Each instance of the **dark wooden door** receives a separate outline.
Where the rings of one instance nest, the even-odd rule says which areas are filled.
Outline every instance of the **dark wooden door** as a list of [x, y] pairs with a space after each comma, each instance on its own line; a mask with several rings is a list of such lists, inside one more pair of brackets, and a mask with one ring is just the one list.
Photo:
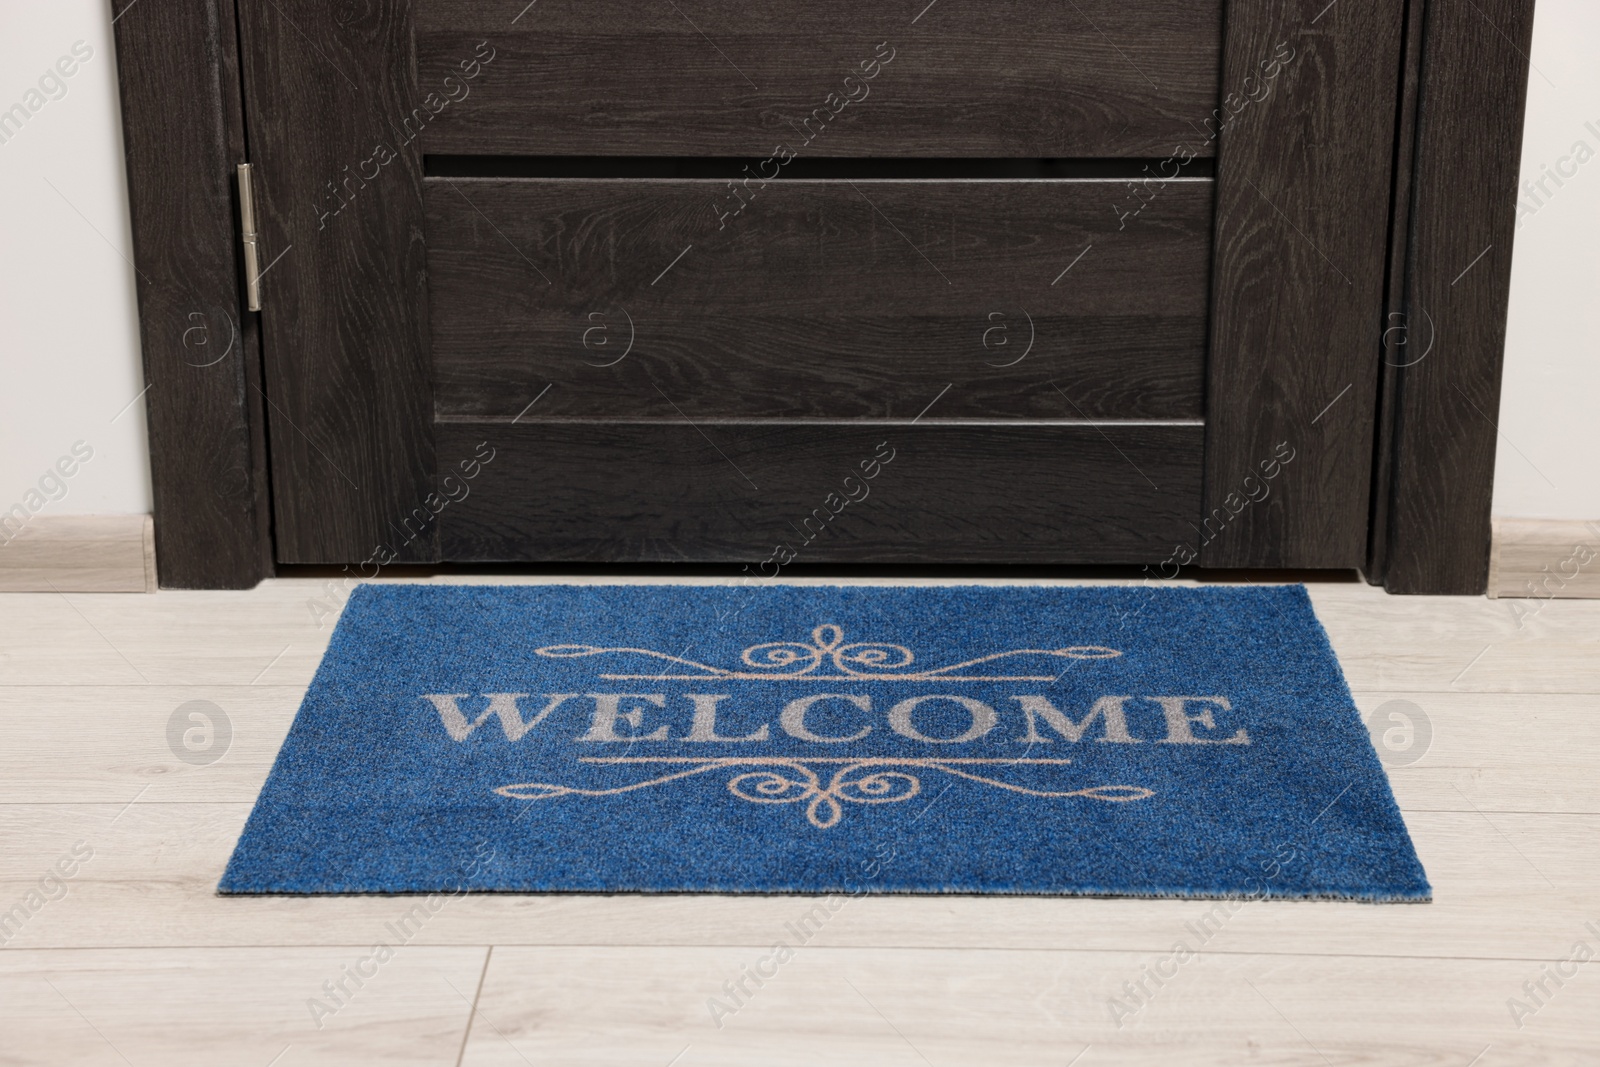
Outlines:
[[769, 573], [792, 560], [1056, 562], [1356, 567], [1365, 548], [1402, 0], [1316, 4], [1223, 0], [770, 0], [419, 0], [239, 0], [247, 124], [262, 221], [263, 331], [277, 556], [282, 562], [729, 560]]

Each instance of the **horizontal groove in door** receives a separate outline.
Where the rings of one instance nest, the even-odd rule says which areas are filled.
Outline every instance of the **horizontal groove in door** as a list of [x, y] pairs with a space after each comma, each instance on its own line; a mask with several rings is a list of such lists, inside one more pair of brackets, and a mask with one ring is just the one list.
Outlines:
[[1168, 183], [1143, 200], [1124, 182], [770, 182], [739, 213], [727, 188], [698, 182], [431, 178], [424, 181], [436, 417], [751, 418], [914, 418], [948, 385], [934, 414], [945, 419], [1191, 419], [1201, 417], [1213, 190], [1209, 182]]
[[[721, 418], [694, 423], [699, 426], [759, 426], [792, 425], [801, 421], [807, 426], [890, 427], [919, 425], [1014, 428], [1020, 426], [1065, 428], [1086, 427], [1199, 427], [1205, 425], [1205, 419], [997, 419], [932, 417], [887, 419], [871, 418], [844, 419], [830, 418]], [[435, 424], [456, 423], [484, 426], [529, 424], [622, 425], [642, 426], [684, 424], [682, 417], [641, 418], [589, 417], [552, 417], [521, 413], [518, 416], [490, 418], [458, 415], [436, 416]]]
[[923, 423], [913, 426], [818, 427], [795, 423], [757, 427], [721, 425], [439, 425], [437, 437], [440, 458], [490, 454], [465, 497], [439, 514], [442, 553], [454, 561], [766, 561], [779, 543], [792, 546], [799, 561], [1143, 563], [1167, 558], [1177, 543], [1191, 541], [1200, 502], [1202, 427], [974, 427]]
[[1208, 179], [1214, 177], [1214, 158], [1196, 158], [1181, 166], [1174, 158], [1030, 159], [928, 158], [798, 158], [785, 164], [754, 159], [706, 157], [425, 155], [424, 176], [460, 178], [585, 178], [692, 179], [725, 181], [778, 176], [785, 180], [1007, 180]]
[[688, 0], [643, 5], [636, 0], [541, 0], [535, 5], [497, 0], [421, 0], [415, 7], [419, 102], [411, 122], [428, 152], [742, 156], [766, 159], [781, 142], [802, 155], [1039, 157], [1166, 156], [1181, 142], [1211, 156], [1216, 143], [1199, 130], [1218, 106], [1223, 0], [986, 0], [982, 3], [895, 4], [852, 0]]

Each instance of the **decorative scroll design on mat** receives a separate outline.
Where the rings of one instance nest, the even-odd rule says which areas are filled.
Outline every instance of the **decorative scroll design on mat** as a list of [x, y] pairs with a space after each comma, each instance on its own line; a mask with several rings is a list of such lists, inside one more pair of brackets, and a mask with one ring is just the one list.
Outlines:
[[[958, 759], [873, 757], [855, 758], [791, 757], [582, 757], [578, 762], [611, 765], [638, 764], [681, 765], [683, 769], [643, 781], [613, 788], [591, 789], [552, 783], [531, 782], [501, 786], [494, 791], [508, 798], [536, 800], [568, 796], [597, 797], [612, 796], [663, 785], [718, 770], [738, 771], [725, 783], [734, 796], [751, 803], [780, 805], [804, 803], [807, 820], [818, 829], [829, 829], [841, 821], [844, 803], [867, 805], [901, 803], [922, 793], [922, 780], [916, 772], [937, 772], [1021, 794], [1044, 798], [1080, 797], [1116, 803], [1141, 800], [1155, 794], [1148, 788], [1124, 785], [1103, 785], [1065, 791], [1032, 789], [962, 769], [974, 765], [998, 766], [1067, 765], [1069, 759]], [[840, 765], [824, 782], [824, 772], [808, 765]]]
[[[906, 671], [916, 658], [907, 646], [880, 642], [844, 643], [842, 627], [826, 623], [812, 630], [812, 643], [790, 642], [768, 642], [747, 647], [739, 658], [754, 671], [721, 668], [650, 649], [585, 645], [552, 645], [535, 649], [536, 654], [549, 658], [578, 658], [610, 654], [639, 654], [701, 671], [697, 674], [601, 674], [607, 680], [692, 680], [715, 679], [765, 680], [783, 679], [881, 681], [1054, 681], [1057, 675], [961, 675], [954, 672], [1011, 656], [1036, 655], [1072, 659], [1105, 659], [1121, 656], [1121, 651], [1103, 646], [1078, 646], [1056, 649], [1015, 649], [929, 670]], [[826, 661], [837, 674], [816, 674]]]

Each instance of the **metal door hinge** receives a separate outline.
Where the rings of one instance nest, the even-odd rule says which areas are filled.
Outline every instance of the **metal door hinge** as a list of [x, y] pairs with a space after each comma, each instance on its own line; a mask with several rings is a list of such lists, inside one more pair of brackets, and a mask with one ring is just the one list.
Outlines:
[[252, 180], [252, 168], [250, 164], [240, 164], [236, 166], [239, 194], [241, 240], [243, 248], [247, 310], [252, 311], [261, 311], [259, 249]]

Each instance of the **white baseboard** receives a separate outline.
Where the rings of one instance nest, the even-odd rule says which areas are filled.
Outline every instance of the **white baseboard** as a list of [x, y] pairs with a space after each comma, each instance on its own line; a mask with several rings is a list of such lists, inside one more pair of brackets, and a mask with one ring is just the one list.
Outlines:
[[100, 515], [92, 516], [35, 516], [19, 529], [0, 528], [0, 592], [154, 592], [157, 587], [152, 518], [148, 515]]
[[1488, 592], [1490, 598], [1600, 598], [1600, 520], [1494, 519]]

